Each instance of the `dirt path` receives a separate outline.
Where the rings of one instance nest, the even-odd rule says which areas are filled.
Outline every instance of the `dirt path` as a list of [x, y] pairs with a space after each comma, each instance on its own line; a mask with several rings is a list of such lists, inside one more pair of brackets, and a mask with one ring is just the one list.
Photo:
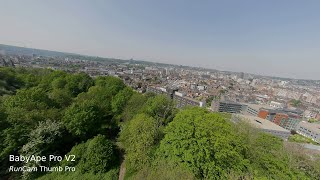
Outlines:
[[119, 177], [118, 180], [123, 180], [125, 175], [126, 170], [124, 160], [123, 160], [120, 167]]

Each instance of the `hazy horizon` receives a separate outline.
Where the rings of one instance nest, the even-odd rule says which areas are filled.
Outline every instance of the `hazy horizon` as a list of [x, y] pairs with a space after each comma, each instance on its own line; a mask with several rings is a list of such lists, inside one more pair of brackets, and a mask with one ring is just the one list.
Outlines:
[[292, 0], [260, 2], [251, 0], [239, 1], [203, 1], [199, 2], [187, 1], [149, 1], [143, 0], [134, 2], [106, 1], [48, 1], [44, 2], [39, 0], [23, 1], [16, 1], [0, 0], [1, 5], [0, 10], [0, 44], [74, 53], [78, 54], [123, 59], [135, 59], [154, 62], [202, 67], [226, 71], [244, 72], [263, 75], [301, 79], [320, 79], [320, 35], [320, 14], [318, 10], [320, 6], [320, 1], [310, 1], [304, 2]]

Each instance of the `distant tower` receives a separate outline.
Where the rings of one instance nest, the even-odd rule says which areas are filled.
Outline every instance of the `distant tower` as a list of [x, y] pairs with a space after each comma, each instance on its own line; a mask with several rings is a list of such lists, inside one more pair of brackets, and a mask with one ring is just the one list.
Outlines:
[[2, 58], [1, 57], [3, 66], [7, 67], [8, 65], [6, 61], [4, 61], [6, 60]]
[[240, 74], [240, 78], [243, 79], [244, 79], [245, 74], [242, 72]]
[[10, 65], [13, 67], [15, 67], [14, 63], [10, 58], [9, 62], [10, 60]]

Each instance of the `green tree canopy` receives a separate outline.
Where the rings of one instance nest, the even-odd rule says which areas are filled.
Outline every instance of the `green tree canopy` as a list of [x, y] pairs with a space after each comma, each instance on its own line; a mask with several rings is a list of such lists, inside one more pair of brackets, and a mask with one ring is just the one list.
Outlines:
[[156, 119], [159, 123], [159, 127], [161, 125], [165, 125], [171, 121], [172, 121], [173, 118], [176, 112], [176, 110], [174, 102], [166, 96], [164, 95], [157, 95], [157, 96], [149, 98], [146, 103], [145, 107], [144, 112], [149, 115]]
[[137, 114], [141, 113], [144, 106], [147, 100], [147, 97], [143, 95], [138, 93], [134, 93], [129, 100], [126, 105], [123, 111], [122, 116], [123, 121], [126, 122], [130, 120]]
[[92, 86], [87, 93], [83, 93], [79, 94], [75, 101], [80, 102], [89, 101], [93, 102], [102, 109], [105, 113], [106, 114], [112, 114], [111, 104], [112, 98], [113, 97], [112, 92], [108, 91], [108, 89], [104, 87], [96, 86]]
[[116, 94], [112, 100], [112, 110], [114, 114], [119, 115], [120, 115], [124, 108], [126, 104], [132, 95], [133, 93], [132, 89], [128, 87], [126, 87], [118, 93]]
[[300, 100], [292, 99], [290, 102], [292, 106], [297, 107], [299, 107], [302, 103]]
[[94, 85], [94, 82], [92, 78], [88, 75], [83, 73], [78, 73], [80, 74], [68, 75], [66, 78], [67, 85], [66, 83], [65, 87], [74, 97], [78, 95], [79, 93], [88, 91], [89, 88]]
[[19, 77], [17, 77], [16, 73], [13, 69], [9, 68], [6, 68], [0, 67], [0, 95], [8, 94], [12, 94], [18, 89], [23, 86], [24, 83], [23, 82]]
[[102, 135], [98, 135], [91, 140], [87, 142], [87, 147], [84, 155], [81, 159], [82, 167], [82, 171], [87, 172], [91, 172], [95, 173], [102, 172], [107, 172], [112, 167], [116, 165], [116, 156], [114, 147], [113, 143], [104, 136]]
[[11, 96], [5, 99], [4, 104], [5, 108], [22, 108], [26, 110], [31, 110], [36, 109], [40, 110], [47, 109], [53, 107], [56, 105], [52, 99], [50, 99], [45, 90], [41, 88], [37, 87], [33, 87], [31, 88], [18, 90], [16, 95], [15, 96]]
[[65, 159], [59, 164], [63, 167], [67, 166], [76, 168], [76, 172], [54, 172], [50, 174], [47, 174], [39, 178], [43, 180], [60, 179], [65, 179], [69, 180], [78, 179], [91, 179], [95, 180], [106, 179], [118, 179], [118, 165], [119, 167], [118, 159], [116, 151], [114, 144], [103, 135], [98, 135], [93, 138], [88, 140], [84, 143], [79, 144], [74, 146], [71, 150], [66, 156], [73, 160], [73, 154], [76, 161], [68, 161]]
[[46, 156], [53, 153], [58, 154], [60, 154], [59, 149], [61, 149], [61, 139], [63, 135], [64, 131], [62, 123], [49, 120], [43, 122], [39, 122], [39, 124], [35, 129], [30, 132], [29, 139], [28, 143], [27, 143], [23, 146], [21, 150], [23, 155], [37, 155], [41, 156], [45, 155]]
[[84, 138], [89, 137], [91, 137], [99, 132], [100, 132], [101, 126], [103, 124], [104, 116], [105, 118], [103, 111], [96, 105], [92, 102], [88, 101], [83, 101], [85, 102], [75, 103], [71, 105], [71, 106], [67, 108], [64, 114], [63, 119], [64, 124], [69, 132], [78, 137]]
[[83, 173], [88, 173], [92, 172], [93, 173], [106, 172], [114, 166], [119, 164], [116, 163], [117, 156], [115, 152], [115, 148], [112, 142], [102, 135], [98, 135], [93, 138], [86, 141], [88, 142], [79, 144], [73, 147], [71, 151], [66, 155], [75, 155], [75, 161], [67, 161], [65, 158], [62, 162], [62, 166], [74, 166], [78, 168]]
[[64, 89], [53, 89], [48, 95], [50, 99], [51, 99], [56, 103], [58, 107], [63, 108], [67, 107], [67, 106], [71, 105], [71, 104], [73, 101], [72, 95], [67, 91]]
[[244, 170], [248, 165], [248, 161], [244, 159], [241, 153], [245, 147], [235, 133], [233, 133], [231, 124], [222, 116], [218, 114], [210, 113], [203, 109], [199, 108], [190, 108], [178, 113], [174, 119], [165, 129], [165, 136], [161, 143], [159, 151], [160, 155], [165, 157], [172, 161], [180, 163], [191, 170], [198, 178], [219, 179], [225, 177], [229, 170], [233, 169], [240, 171]]
[[125, 85], [121, 79], [115, 77], [109, 76], [100, 76], [95, 79], [95, 84], [98, 86], [104, 87], [108, 89], [108, 93], [109, 91], [112, 96], [113, 96], [117, 94], [118, 92], [124, 88], [125, 88]]
[[126, 154], [126, 163], [128, 167], [134, 170], [140, 169], [147, 164], [150, 163], [152, 150], [157, 141], [158, 133], [157, 124], [155, 120], [151, 117], [144, 114], [140, 114], [136, 116], [124, 126], [120, 134], [119, 140], [122, 144], [125, 150]]

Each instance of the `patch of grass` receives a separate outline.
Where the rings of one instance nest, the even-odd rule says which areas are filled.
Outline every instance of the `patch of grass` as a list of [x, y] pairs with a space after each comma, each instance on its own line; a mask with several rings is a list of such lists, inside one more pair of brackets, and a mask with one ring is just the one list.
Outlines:
[[317, 145], [320, 145], [316, 142], [315, 142], [311, 139], [303, 136], [299, 134], [294, 134], [296, 135], [293, 135], [288, 138], [289, 142], [305, 143]]

